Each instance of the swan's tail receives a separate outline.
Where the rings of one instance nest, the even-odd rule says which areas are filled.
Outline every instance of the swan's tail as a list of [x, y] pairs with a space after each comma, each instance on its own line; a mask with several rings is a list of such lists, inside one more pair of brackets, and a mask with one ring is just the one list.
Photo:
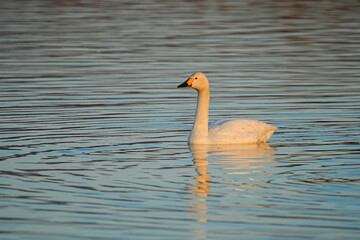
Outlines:
[[268, 129], [263, 136], [259, 139], [259, 143], [262, 142], [267, 142], [268, 140], [278, 128], [274, 126], [267, 124]]

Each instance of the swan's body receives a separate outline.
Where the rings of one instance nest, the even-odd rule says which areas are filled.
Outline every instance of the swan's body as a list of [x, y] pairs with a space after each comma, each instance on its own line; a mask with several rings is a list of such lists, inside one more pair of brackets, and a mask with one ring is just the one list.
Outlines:
[[199, 72], [194, 74], [183, 83], [177, 87], [190, 87], [196, 89], [198, 92], [197, 106], [194, 124], [189, 139], [189, 144], [234, 144], [257, 143], [266, 142], [277, 129], [276, 127], [256, 120], [236, 119], [221, 119], [208, 124], [208, 117], [210, 94], [210, 90], [209, 83], [206, 77], [203, 73]]

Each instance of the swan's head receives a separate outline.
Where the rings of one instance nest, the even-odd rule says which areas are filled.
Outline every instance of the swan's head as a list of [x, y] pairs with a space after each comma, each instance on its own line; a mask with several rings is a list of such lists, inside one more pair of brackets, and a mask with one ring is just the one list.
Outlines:
[[206, 77], [203, 73], [199, 72], [192, 74], [183, 84], [178, 85], [178, 88], [185, 87], [189, 87], [193, 88], [197, 90], [204, 90], [209, 89], [209, 83]]

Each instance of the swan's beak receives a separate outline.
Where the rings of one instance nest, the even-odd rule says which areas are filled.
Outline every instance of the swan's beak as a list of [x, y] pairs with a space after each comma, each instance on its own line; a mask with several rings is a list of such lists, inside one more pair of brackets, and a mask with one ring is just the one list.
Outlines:
[[194, 79], [190, 78], [188, 79], [183, 83], [177, 86], [177, 88], [187, 87], [191, 87], [193, 80]]

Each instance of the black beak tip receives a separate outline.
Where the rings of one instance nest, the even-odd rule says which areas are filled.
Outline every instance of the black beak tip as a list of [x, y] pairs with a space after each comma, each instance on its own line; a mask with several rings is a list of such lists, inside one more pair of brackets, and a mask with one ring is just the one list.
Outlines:
[[177, 86], [177, 88], [189, 87], [188, 86], [188, 84], [186, 80], [185, 82]]

